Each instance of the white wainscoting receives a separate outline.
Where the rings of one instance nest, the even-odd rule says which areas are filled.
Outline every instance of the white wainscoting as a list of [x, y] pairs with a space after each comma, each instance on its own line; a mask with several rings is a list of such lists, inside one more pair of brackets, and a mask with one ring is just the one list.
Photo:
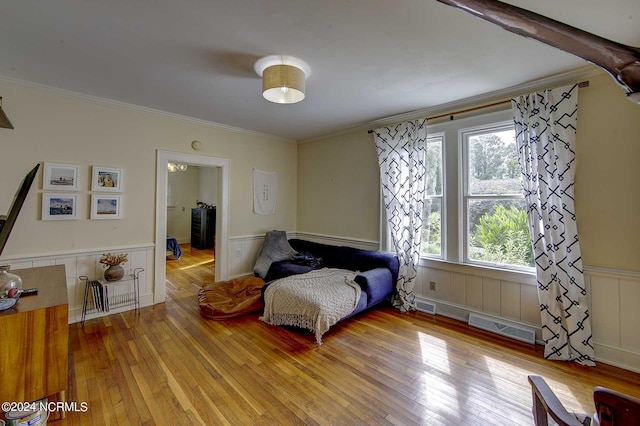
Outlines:
[[[128, 262], [123, 265], [127, 272], [131, 271], [136, 268], [143, 268], [144, 272], [140, 273], [140, 303], [141, 307], [153, 305], [154, 244], [133, 246], [104, 248], [94, 250], [47, 254], [25, 257], [4, 259], [1, 263], [10, 265], [10, 270], [18, 275], [20, 269], [65, 264], [69, 307], [69, 323], [80, 322], [84, 296], [85, 282], [79, 279], [79, 276], [86, 276], [90, 279], [99, 279], [103, 277], [104, 266], [98, 262], [103, 253], [128, 253]], [[111, 313], [134, 309], [130, 307], [111, 311]], [[91, 315], [90, 318], [107, 315], [107, 313]], [[23, 283], [26, 287], [37, 286], [32, 283]]]
[[229, 279], [231, 279], [243, 276], [253, 275], [253, 269], [260, 250], [264, 242], [265, 234], [258, 235], [234, 236], [229, 237], [228, 244], [228, 269]]
[[[229, 257], [229, 266], [228, 270], [230, 279], [243, 276], [252, 275], [256, 259], [264, 242], [264, 234], [253, 235], [230, 237], [228, 249]], [[340, 245], [369, 250], [377, 250], [379, 246], [378, 242], [374, 241], [354, 239], [318, 234], [298, 232], [287, 232], [287, 239], [297, 238], [320, 243], [332, 245]]]
[[[447, 316], [467, 322], [470, 312], [480, 313], [506, 322], [532, 329], [536, 332], [536, 340], [541, 340], [539, 305], [535, 275], [445, 262], [421, 259], [416, 290], [416, 299], [436, 304], [436, 314]], [[589, 267], [585, 267], [585, 282], [590, 291], [591, 318], [596, 360], [636, 372], [640, 372], [640, 296], [640, 272], [635, 272]], [[372, 250], [378, 249], [378, 242], [298, 232], [295, 237], [327, 244], [342, 245]], [[431, 280], [435, 283], [435, 291], [430, 290]]]
[[[541, 339], [539, 304], [535, 276], [443, 262], [423, 261], [419, 273], [415, 296], [420, 300], [436, 303], [438, 314], [455, 318], [466, 322], [470, 312], [481, 313], [507, 322], [534, 329], [538, 343]], [[640, 373], [640, 308], [640, 273], [587, 267], [585, 271], [585, 283], [590, 290], [591, 298], [586, 301], [591, 307], [592, 329], [596, 360]], [[436, 291], [430, 290], [430, 282], [435, 282]]]
[[588, 267], [585, 272], [585, 278], [591, 289], [592, 325], [596, 355], [597, 360], [640, 373], [640, 272], [623, 271]]
[[[540, 340], [540, 322], [535, 275], [531, 274], [505, 271], [446, 262], [427, 260], [423, 259], [419, 268], [418, 280], [415, 290], [417, 298], [437, 303], [437, 313], [467, 322], [470, 312], [480, 313], [535, 330], [537, 340]], [[431, 290], [431, 282], [435, 286], [435, 290]]]
[[[538, 340], [540, 336], [540, 320], [535, 277], [530, 274], [516, 273], [422, 259], [416, 289], [416, 298], [436, 304], [438, 314], [466, 321], [470, 312], [481, 313], [507, 322], [534, 329]], [[599, 268], [585, 267], [585, 281], [591, 292], [592, 327], [597, 360], [633, 371], [640, 372], [640, 284], [640, 273]], [[77, 277], [85, 275], [92, 279], [100, 278], [104, 270], [98, 259], [106, 252], [128, 253], [129, 261], [125, 266], [129, 270], [139, 267], [144, 268], [140, 281], [141, 307], [153, 305], [154, 244], [132, 246], [102, 248], [85, 251], [45, 254], [16, 258], [5, 258], [0, 263], [10, 265], [12, 271], [27, 268], [63, 264], [66, 270], [69, 306], [69, 323], [80, 322], [84, 292], [84, 282]], [[229, 262], [228, 267], [230, 278], [253, 274], [253, 266], [264, 241], [264, 234], [229, 237]], [[299, 238], [320, 243], [374, 250], [378, 249], [378, 242], [374, 241], [300, 232], [296, 233], [287, 233], [288, 238]], [[430, 281], [436, 282], [435, 291], [430, 290]]]

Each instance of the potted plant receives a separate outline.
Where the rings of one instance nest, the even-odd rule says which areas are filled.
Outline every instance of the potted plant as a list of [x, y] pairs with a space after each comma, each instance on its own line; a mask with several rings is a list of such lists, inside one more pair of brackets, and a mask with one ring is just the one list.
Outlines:
[[122, 263], [126, 263], [128, 259], [127, 253], [114, 254], [108, 253], [107, 254], [103, 254], [99, 261], [99, 262], [103, 264], [106, 269], [104, 275], [105, 280], [110, 281], [117, 281], [123, 278], [124, 274], [124, 269], [121, 265]]

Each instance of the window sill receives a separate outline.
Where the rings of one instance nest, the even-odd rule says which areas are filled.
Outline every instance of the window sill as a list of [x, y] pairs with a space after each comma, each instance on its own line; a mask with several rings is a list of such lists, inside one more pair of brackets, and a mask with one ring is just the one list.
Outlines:
[[419, 262], [419, 266], [459, 273], [486, 277], [506, 281], [510, 281], [525, 284], [537, 285], [535, 272], [530, 272], [510, 270], [493, 267], [468, 264], [448, 261], [440, 259], [432, 259], [422, 257]]

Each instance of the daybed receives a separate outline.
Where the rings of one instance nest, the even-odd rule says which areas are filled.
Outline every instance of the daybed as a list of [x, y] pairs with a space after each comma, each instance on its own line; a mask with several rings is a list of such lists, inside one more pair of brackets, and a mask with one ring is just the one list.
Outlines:
[[[397, 280], [398, 268], [398, 260], [395, 254], [383, 252], [357, 249], [343, 246], [335, 246], [297, 239], [290, 239], [289, 244], [293, 252], [304, 255], [303, 258], [313, 260], [304, 264], [290, 258], [272, 261], [264, 278], [267, 284], [261, 289], [265, 308], [262, 320], [272, 325], [291, 325], [309, 329], [315, 331], [317, 343], [321, 344], [321, 336], [332, 325], [339, 320], [355, 315], [389, 298], [392, 294]], [[354, 291], [344, 290], [347, 294], [355, 292], [356, 298], [353, 305], [333, 320], [322, 317], [322, 308], [308, 308], [301, 312], [292, 313], [290, 305], [285, 307], [286, 312], [278, 315], [277, 302], [270, 298], [270, 287], [278, 285], [278, 294], [271, 296], [291, 298], [281, 287], [281, 278], [296, 276], [289, 287], [293, 291], [306, 285], [312, 292], [316, 292], [321, 278], [316, 277], [333, 276], [353, 287]], [[321, 299], [331, 304], [335, 301], [336, 288], [323, 283], [330, 289]], [[296, 294], [293, 298], [307, 302], [308, 294]], [[316, 316], [320, 310], [320, 321], [315, 318], [309, 323], [308, 316]], [[328, 306], [330, 312], [334, 306]], [[286, 249], [280, 251], [286, 254]], [[342, 275], [338, 271], [345, 271]]]

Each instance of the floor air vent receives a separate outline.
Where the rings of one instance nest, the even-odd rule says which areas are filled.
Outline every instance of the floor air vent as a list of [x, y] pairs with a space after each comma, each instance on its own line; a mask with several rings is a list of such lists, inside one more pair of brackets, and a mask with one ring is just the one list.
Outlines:
[[436, 313], [436, 305], [428, 302], [421, 301], [417, 301], [416, 305], [418, 310], [429, 314], [435, 315]]
[[528, 343], [533, 344], [535, 343], [535, 331], [520, 327], [519, 327], [490, 318], [471, 313], [469, 317], [468, 325], [504, 336]]

